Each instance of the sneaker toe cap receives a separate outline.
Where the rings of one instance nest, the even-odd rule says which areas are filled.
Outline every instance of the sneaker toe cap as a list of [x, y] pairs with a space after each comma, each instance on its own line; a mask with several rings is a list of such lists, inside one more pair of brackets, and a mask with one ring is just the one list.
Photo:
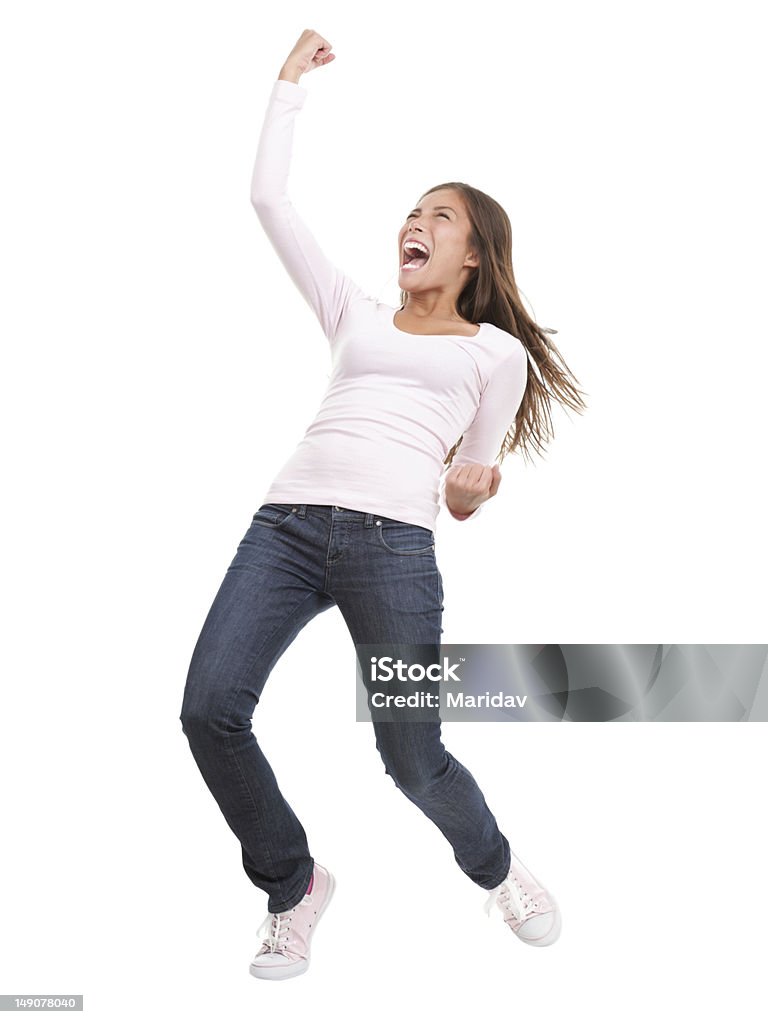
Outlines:
[[288, 965], [292, 963], [292, 959], [278, 952], [263, 952], [254, 957], [252, 965], [258, 967], [280, 967]]
[[556, 912], [553, 911], [541, 914], [524, 921], [517, 931], [518, 936], [524, 940], [529, 941], [537, 941], [546, 937], [552, 930], [556, 922]]

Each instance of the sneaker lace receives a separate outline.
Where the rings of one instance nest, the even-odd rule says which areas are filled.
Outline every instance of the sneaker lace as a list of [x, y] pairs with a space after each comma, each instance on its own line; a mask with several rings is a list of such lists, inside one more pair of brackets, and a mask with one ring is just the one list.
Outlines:
[[[279, 951], [280, 945], [284, 947], [288, 940], [288, 933], [290, 926], [290, 919], [295, 907], [284, 912], [268, 913], [257, 931], [257, 937], [263, 938], [265, 945], [271, 953]], [[305, 894], [299, 904], [313, 903], [311, 894]]]
[[484, 905], [485, 912], [488, 917], [493, 906], [497, 902], [506, 920], [510, 912], [521, 922], [536, 913], [538, 904], [529, 899], [526, 903], [523, 897], [529, 895], [522, 891], [517, 881], [510, 875], [507, 880], [491, 891]]

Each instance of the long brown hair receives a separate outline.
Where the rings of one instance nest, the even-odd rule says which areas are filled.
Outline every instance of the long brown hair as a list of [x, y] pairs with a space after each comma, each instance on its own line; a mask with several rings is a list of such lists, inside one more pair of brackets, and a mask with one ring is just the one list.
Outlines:
[[[578, 382], [555, 345], [546, 337], [558, 331], [538, 326], [524, 309], [515, 280], [512, 264], [512, 230], [508, 215], [500, 204], [480, 190], [462, 182], [448, 182], [430, 188], [423, 196], [442, 189], [454, 189], [462, 194], [472, 227], [468, 244], [480, 253], [480, 261], [457, 300], [457, 312], [471, 323], [489, 322], [518, 338], [529, 352], [529, 369], [526, 388], [514, 423], [507, 432], [497, 456], [500, 460], [519, 447], [525, 459], [531, 446], [543, 455], [545, 442], [554, 436], [550, 412], [552, 399], [580, 413], [586, 408]], [[463, 434], [445, 458], [444, 463], [450, 465], [461, 443]], [[407, 292], [401, 289], [401, 306], [405, 305]], [[530, 372], [531, 360], [539, 373]]]

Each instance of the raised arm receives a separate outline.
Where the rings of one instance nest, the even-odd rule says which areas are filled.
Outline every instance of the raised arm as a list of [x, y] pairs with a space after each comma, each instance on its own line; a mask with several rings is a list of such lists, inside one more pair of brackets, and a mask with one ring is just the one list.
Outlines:
[[[501, 479], [498, 466], [492, 464], [517, 413], [527, 385], [528, 359], [524, 345], [516, 339], [511, 352], [493, 372], [482, 392], [477, 412], [471, 424], [464, 432], [462, 442], [450, 466], [442, 475], [439, 490], [439, 503], [447, 508], [454, 518], [462, 520], [475, 518], [480, 512], [482, 503], [495, 495]], [[474, 509], [467, 514], [466, 508]]]
[[327, 338], [332, 341], [350, 301], [365, 294], [354, 281], [328, 259], [312, 234], [296, 211], [287, 194], [287, 187], [293, 142], [294, 121], [307, 96], [307, 90], [298, 83], [301, 75], [334, 59], [330, 46], [318, 33], [308, 29], [303, 32], [273, 85], [262, 127], [251, 182], [251, 201], [268, 238], [293, 281], [317, 317]]

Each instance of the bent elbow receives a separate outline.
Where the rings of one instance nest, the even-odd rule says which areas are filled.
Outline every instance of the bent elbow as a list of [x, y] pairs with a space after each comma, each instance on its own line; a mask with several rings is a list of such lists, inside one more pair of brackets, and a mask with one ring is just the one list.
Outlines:
[[251, 191], [250, 197], [251, 205], [258, 211], [267, 207], [270, 205], [270, 200], [266, 193]]

